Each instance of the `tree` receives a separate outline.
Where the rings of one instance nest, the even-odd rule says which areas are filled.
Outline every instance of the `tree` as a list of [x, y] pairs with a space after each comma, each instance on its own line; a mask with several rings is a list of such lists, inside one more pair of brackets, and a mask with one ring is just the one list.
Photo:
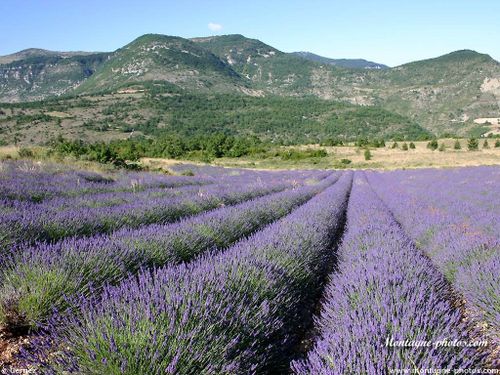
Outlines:
[[411, 149], [415, 149], [416, 147], [414, 143], [412, 142], [410, 142], [409, 147]]
[[222, 133], [216, 133], [208, 138], [206, 145], [206, 150], [208, 154], [216, 158], [222, 157], [228, 153], [228, 151], [232, 146], [233, 140]]
[[454, 147], [455, 150], [459, 150], [461, 149], [461, 145], [459, 140], [457, 140], [459, 139], [455, 140]]
[[474, 138], [470, 138], [468, 141], [468, 150], [470, 151], [474, 151], [478, 150], [479, 144], [478, 145], [478, 140]]
[[184, 155], [186, 150], [185, 151], [185, 146], [182, 140], [176, 136], [171, 137], [167, 137], [161, 140], [161, 145], [162, 151], [161, 153], [163, 157], [172, 158], [176, 159]]
[[402, 146], [402, 150], [407, 151], [408, 151], [408, 146], [406, 142], [404, 142]]

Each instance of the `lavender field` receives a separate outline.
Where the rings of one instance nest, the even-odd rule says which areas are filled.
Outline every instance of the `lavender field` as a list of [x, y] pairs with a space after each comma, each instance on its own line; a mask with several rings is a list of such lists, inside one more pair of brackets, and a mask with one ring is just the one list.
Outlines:
[[477, 370], [494, 371], [500, 367], [500, 167], [379, 171], [264, 171], [188, 166], [175, 169], [176, 175], [135, 172], [100, 173], [76, 170], [55, 164], [36, 165], [25, 162], [3, 162], [0, 168], [0, 349], [11, 354], [0, 356], [0, 373], [83, 374], [364, 374], [423, 373], [424, 369], [463, 371]]

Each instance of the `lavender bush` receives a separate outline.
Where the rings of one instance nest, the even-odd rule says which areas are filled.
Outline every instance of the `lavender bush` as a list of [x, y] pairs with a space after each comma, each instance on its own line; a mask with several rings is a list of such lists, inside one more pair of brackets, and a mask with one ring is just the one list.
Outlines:
[[[412, 369], [447, 369], [472, 368], [480, 362], [482, 357], [475, 348], [438, 346], [441, 340], [470, 340], [461, 321], [461, 314], [450, 301], [449, 289], [441, 274], [435, 270], [432, 264], [416, 249], [403, 232], [386, 207], [373, 192], [362, 173], [357, 173], [349, 202], [347, 218], [348, 229], [340, 250], [339, 272], [332, 275], [325, 294], [321, 315], [317, 320], [318, 339], [305, 360], [292, 362], [292, 368], [295, 374], [389, 374], [391, 370]], [[392, 346], [399, 342], [414, 342], [417, 346]], [[420, 346], [429, 342], [432, 346]]]
[[[90, 374], [226, 374], [281, 371], [288, 366], [288, 356], [301, 337], [297, 326], [305, 314], [311, 314], [310, 298], [320, 286], [333, 254], [331, 248], [342, 219], [351, 185], [351, 175], [349, 171], [335, 184], [287, 216], [235, 245], [225, 252], [209, 254], [190, 264], [164, 268], [151, 272], [147, 271], [115, 287], [107, 287], [98, 304], [92, 300], [81, 302], [81, 316], [63, 315], [53, 321], [51, 336], [46, 336], [36, 345], [39, 363], [48, 374], [66, 371]], [[42, 355], [53, 342], [57, 353], [49, 357]]]
[[76, 206], [71, 209], [58, 210], [49, 205], [41, 205], [29, 204], [23, 209], [18, 208], [12, 212], [4, 213], [0, 218], [0, 250], [17, 243], [32, 243], [36, 241], [42, 241], [53, 242], [69, 236], [81, 236], [114, 231], [122, 227], [137, 227], [148, 224], [172, 222], [184, 216], [195, 214], [224, 205], [238, 203], [245, 200], [285, 189], [291, 187], [290, 183], [277, 180], [266, 182], [255, 183], [251, 181], [223, 184], [213, 184], [194, 190], [190, 189], [191, 194], [184, 196], [164, 196], [133, 200], [129, 202], [117, 205], [103, 205], [98, 207]]
[[67, 297], [77, 294], [88, 295], [106, 282], [115, 284], [129, 273], [137, 272], [141, 267], [155, 267], [189, 261], [204, 251], [217, 247], [223, 249], [240, 238], [250, 234], [259, 228], [283, 216], [338, 179], [336, 174], [318, 184], [306, 186], [273, 194], [237, 205], [225, 207], [169, 225], [151, 225], [138, 230], [126, 229], [116, 232], [110, 236], [101, 235], [80, 239], [70, 239], [51, 245], [43, 244], [12, 253], [12, 257], [6, 259], [4, 270], [0, 272], [0, 321], [10, 326], [29, 325], [33, 326], [48, 316], [54, 308], [61, 310], [68, 306]]
[[24, 161], [22, 162], [0, 162], [0, 195], [3, 199], [14, 200], [24, 200], [34, 202], [40, 202], [48, 198], [64, 196], [75, 196], [102, 192], [139, 191], [149, 188], [159, 188], [178, 187], [191, 184], [200, 185], [216, 182], [212, 176], [197, 176], [193, 177], [179, 176], [168, 176], [143, 172], [117, 173], [106, 175], [93, 172], [72, 170], [59, 165], [52, 164], [32, 163]]
[[402, 226], [460, 294], [467, 309], [467, 315], [483, 327], [483, 334], [500, 347], [500, 284], [499, 280], [500, 260], [500, 216], [498, 212], [500, 205], [500, 192], [498, 182], [500, 178], [500, 169], [493, 167], [477, 167], [452, 170], [424, 170], [416, 172], [402, 171], [387, 173], [372, 173], [368, 175], [370, 181]]

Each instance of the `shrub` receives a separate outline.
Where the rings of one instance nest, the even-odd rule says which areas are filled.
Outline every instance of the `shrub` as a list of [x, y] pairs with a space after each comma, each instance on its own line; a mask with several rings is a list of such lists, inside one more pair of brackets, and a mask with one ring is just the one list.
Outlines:
[[456, 141], [455, 139], [454, 148], [455, 150], [459, 150], [461, 149], [461, 145], [458, 139]]
[[345, 165], [347, 165], [351, 163], [352, 161], [350, 159], [346, 159], [344, 158], [340, 160], [341, 163]]
[[323, 149], [319, 149], [315, 150], [311, 149], [302, 150], [294, 149], [288, 149], [278, 153], [282, 160], [300, 160], [310, 158], [320, 158], [325, 157], [329, 154]]
[[31, 149], [22, 147], [23, 148], [20, 148], [18, 152], [19, 156], [19, 157], [24, 158], [32, 158], [34, 155], [32, 150]]
[[321, 146], [341, 146], [343, 145], [343, 141], [339, 139], [333, 138], [329, 138], [320, 143]]
[[444, 143], [440, 143], [442, 144], [440, 145], [438, 150], [441, 152], [445, 151], [445, 145]]
[[416, 147], [414, 143], [412, 142], [410, 142], [409, 147], [411, 149], [415, 149]]
[[483, 149], [489, 149], [489, 145], [487, 140], [485, 140], [483, 144]]
[[437, 141], [438, 140], [434, 139], [432, 140], [427, 144], [427, 148], [433, 150], [433, 151], [437, 149], [438, 149], [439, 146]]
[[365, 160], [370, 160], [372, 159], [372, 155], [369, 149], [366, 149], [364, 152], [364, 156]]
[[494, 146], [495, 148], [499, 148], [500, 146], [500, 140], [496, 140]]
[[396, 142], [394, 142], [391, 147], [393, 149], [398, 148], [398, 143]]
[[470, 138], [468, 141], [468, 149], [469, 151], [473, 151], [478, 150], [479, 144], [478, 145], [478, 140], [474, 138]]
[[401, 150], [408, 151], [409, 147], [408, 149], [408, 146], [406, 142], [404, 143], [403, 143], [402, 148], [403, 149]]

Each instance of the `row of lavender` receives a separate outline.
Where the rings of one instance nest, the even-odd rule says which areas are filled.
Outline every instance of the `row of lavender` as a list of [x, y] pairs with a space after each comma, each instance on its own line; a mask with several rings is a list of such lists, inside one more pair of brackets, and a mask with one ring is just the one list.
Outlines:
[[345, 173], [338, 181], [287, 216], [225, 250], [215, 249], [194, 262], [168, 266], [152, 271], [145, 271], [113, 287], [106, 287], [101, 297], [82, 300], [76, 313], [58, 314], [51, 320], [48, 331], [50, 335], [41, 338], [34, 356], [49, 374], [65, 371], [89, 374], [163, 374], [167, 373], [186, 374], [226, 374], [281, 371], [288, 367], [288, 358], [299, 344], [303, 332], [299, 327], [304, 316], [311, 316], [313, 306], [312, 299], [319, 291], [334, 254], [331, 250], [341, 228], [352, 179], [351, 173]]
[[34, 163], [26, 161], [20, 162], [0, 162], [0, 197], [4, 200], [16, 200], [38, 202], [55, 197], [66, 196], [74, 196], [101, 192], [138, 191], [154, 187], [176, 187], [188, 184], [206, 184], [213, 180], [205, 176], [199, 177], [177, 176], [173, 177], [150, 173], [121, 173], [105, 174], [93, 172], [76, 170], [58, 164], [44, 163]]
[[[224, 172], [217, 178], [211, 176], [199, 187], [201, 180], [193, 180], [189, 186], [184, 177], [172, 176], [163, 177], [163, 188], [150, 188], [140, 193], [128, 192], [119, 192], [97, 193], [74, 197], [57, 197], [45, 200], [41, 203], [10, 201], [2, 206], [2, 214], [0, 218], [0, 250], [21, 242], [26, 243], [41, 241], [53, 242], [69, 236], [78, 236], [110, 232], [123, 227], [136, 227], [153, 223], [162, 223], [174, 221], [183, 216], [194, 214], [223, 205], [234, 204], [255, 197], [306, 183], [312, 178], [324, 178], [328, 173], [307, 172], [299, 173], [282, 172], [278, 173], [241, 172], [237, 174]], [[169, 186], [177, 184], [183, 185], [177, 188], [166, 187], [168, 182]]]
[[[256, 180], [269, 178], [272, 174], [262, 171], [240, 170], [212, 167], [177, 167], [179, 171], [185, 172], [187, 168], [196, 170], [196, 176], [169, 176], [156, 173], [134, 172], [113, 172], [103, 173], [75, 170], [68, 166], [43, 162], [36, 163], [25, 161], [5, 161], [0, 163], [0, 206], [8, 206], [12, 201], [21, 201], [40, 202], [51, 198], [72, 197], [82, 195], [109, 192], [137, 192], [152, 188], [173, 188], [188, 185], [204, 185], [237, 179]], [[326, 172], [307, 172], [283, 171], [278, 173], [279, 177], [288, 180], [301, 180], [307, 178], [314, 178]]]
[[67, 297], [94, 294], [106, 283], [116, 284], [130, 273], [135, 273], [142, 267], [150, 268], [190, 261], [203, 252], [214, 248], [223, 249], [240, 238], [248, 235], [288, 213], [337, 180], [339, 174], [333, 174], [319, 183], [279, 192], [254, 199], [232, 206], [227, 206], [196, 216], [184, 219], [176, 223], [164, 225], [156, 224], [143, 227], [139, 229], [125, 228], [110, 235], [97, 235], [85, 238], [72, 238], [52, 244], [41, 243], [21, 250], [13, 251], [11, 257], [6, 257], [4, 266], [0, 273], [0, 320], [11, 326], [27, 324], [33, 326], [47, 318], [53, 309], [62, 310], [70, 305]]
[[369, 186], [363, 173], [357, 173], [351, 195], [347, 216], [347, 229], [339, 254], [339, 272], [332, 275], [326, 290], [321, 314], [316, 323], [319, 336], [305, 360], [292, 362], [292, 367], [295, 374], [388, 374], [392, 371], [407, 369], [463, 369], [474, 368], [483, 362], [483, 354], [475, 346], [448, 346], [447, 343], [459, 342], [466, 343], [473, 337], [462, 320], [461, 312], [452, 304], [449, 288], [442, 275], [422, 253], [415, 248], [387, 208]]
[[[287, 189], [240, 203], [181, 220], [176, 224], [147, 225], [135, 230], [132, 225], [113, 233], [17, 248], [7, 257], [0, 275], [0, 321], [11, 326], [44, 324], [45, 332], [26, 356], [48, 373], [197, 374], [282, 373], [291, 371], [301, 374], [385, 374], [394, 369], [438, 368], [454, 369], [493, 365], [498, 325], [498, 215], [498, 197], [494, 194], [498, 168], [454, 170], [355, 174], [353, 189], [351, 173], [327, 175], [327, 173], [277, 174], [279, 181], [287, 180]], [[452, 341], [469, 342], [486, 336], [494, 338], [488, 347], [445, 345]], [[347, 229], [338, 253], [335, 246], [339, 239], [349, 196]], [[321, 312], [312, 331], [309, 323], [323, 293]], [[153, 189], [143, 192], [145, 202], [160, 192]], [[189, 186], [176, 189], [182, 197], [189, 197]], [[457, 280], [464, 274], [470, 277], [461, 285]], [[309, 185], [308, 180], [314, 177], [322, 182]], [[306, 345], [310, 349], [304, 357], [299, 355]], [[466, 311], [458, 303], [465, 296]], [[216, 170], [209, 168], [207, 175], [216, 176]], [[226, 171], [235, 178], [239, 171]], [[443, 178], [444, 184], [430, 183]], [[323, 288], [331, 271], [325, 294]]]
[[466, 308], [466, 315], [476, 323], [487, 337], [500, 348], [500, 202], [500, 169], [495, 167], [478, 167], [446, 171], [427, 170], [415, 172], [402, 171], [385, 174], [369, 174], [369, 179], [378, 193], [394, 213], [398, 221], [420, 248], [432, 261], [458, 293]]

